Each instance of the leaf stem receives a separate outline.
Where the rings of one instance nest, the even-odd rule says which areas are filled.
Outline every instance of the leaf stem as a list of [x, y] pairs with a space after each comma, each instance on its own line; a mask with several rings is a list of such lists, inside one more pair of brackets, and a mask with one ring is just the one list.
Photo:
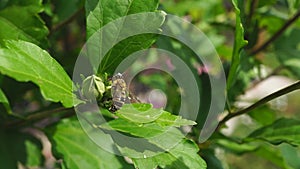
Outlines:
[[274, 35], [259, 47], [251, 52], [250, 51], [250, 55], [254, 55], [260, 52], [266, 48], [282, 34], [286, 29], [300, 17], [300, 9], [296, 14], [285, 23]]
[[237, 112], [228, 114], [228, 115], [221, 120], [218, 126], [219, 129], [226, 121], [227, 121], [232, 118], [249, 112], [260, 106], [261, 106], [266, 103], [272, 100], [281, 96], [289, 93], [293, 91], [298, 90], [300, 89], [300, 81], [298, 81], [293, 84], [280, 90], [269, 95], [263, 98], [257, 102], [246, 108], [238, 111]]
[[8, 128], [12, 127], [16, 127], [20, 126], [33, 122], [50, 117], [50, 115], [52, 115], [58, 113], [65, 113], [71, 111], [73, 111], [73, 108], [68, 108], [60, 107], [55, 109], [43, 111], [34, 113], [35, 114], [30, 115], [23, 119], [9, 122], [5, 124], [4, 123], [4, 127], [8, 127]]

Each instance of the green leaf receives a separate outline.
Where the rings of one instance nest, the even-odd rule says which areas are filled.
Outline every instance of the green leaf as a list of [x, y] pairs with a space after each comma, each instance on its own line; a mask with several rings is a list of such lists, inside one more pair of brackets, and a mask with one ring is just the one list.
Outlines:
[[277, 120], [272, 124], [258, 129], [249, 135], [245, 140], [248, 141], [252, 141], [253, 139], [257, 139], [266, 141], [276, 145], [285, 142], [290, 144], [299, 146], [300, 144], [300, 121], [295, 119], [290, 119], [282, 118]]
[[288, 164], [294, 168], [300, 168], [300, 161], [297, 159], [300, 159], [300, 155], [299, 148], [297, 147], [292, 146], [288, 144], [281, 144], [279, 148], [283, 157]]
[[163, 111], [162, 115], [160, 116], [159, 117], [155, 122], [159, 124], [159, 125], [166, 126], [172, 126], [177, 127], [189, 125], [196, 125], [197, 123], [193, 121], [185, 119], [181, 119], [183, 118], [180, 116], [173, 115], [170, 113], [166, 111]]
[[298, 78], [300, 77], [300, 47], [299, 49], [300, 43], [299, 39], [300, 35], [300, 28], [296, 28], [289, 31], [279, 38], [274, 44], [274, 52], [280, 62], [281, 63], [287, 68]]
[[162, 109], [157, 109], [149, 107], [147, 104], [124, 104], [121, 109], [117, 111], [116, 115], [120, 117], [136, 123], [149, 123], [156, 120], [157, 119], [162, 115], [163, 111]]
[[0, 169], [12, 169], [17, 168], [18, 163], [21, 163], [26, 166], [39, 166], [41, 163], [41, 145], [33, 138], [28, 135], [15, 130], [4, 130], [0, 129], [0, 154], [2, 154], [1, 158], [0, 159]]
[[158, 166], [162, 168], [170, 168], [168, 169], [175, 168], [185, 169], [194, 168], [201, 169], [206, 168], [206, 164], [205, 162], [197, 153], [199, 150], [196, 144], [193, 142], [189, 140], [184, 140], [181, 142], [172, 149], [169, 151], [152, 157], [146, 158], [133, 159], [135, 166], [140, 169], [144, 169], [155, 168]]
[[278, 149], [278, 148], [273, 147], [268, 145], [263, 145], [254, 152], [253, 153], [257, 156], [261, 157], [271, 162], [279, 167], [283, 169], [293, 169], [287, 163], [287, 162], [284, 158], [282, 154]]
[[242, 49], [247, 43], [247, 42], [244, 38], [244, 30], [243, 25], [241, 19], [241, 12], [239, 8], [239, 6], [241, 2], [238, 0], [232, 0], [233, 5], [235, 10], [236, 16], [236, 24], [235, 31], [234, 46], [232, 56], [231, 65], [228, 77], [227, 84], [227, 89], [228, 91], [231, 87], [235, 79], [236, 74], [240, 63], [240, 53]]
[[235, 141], [227, 139], [216, 139], [214, 142], [221, 147], [233, 153], [241, 155], [239, 154], [241, 154], [249, 152], [256, 150], [258, 146], [245, 143], [239, 143]]
[[18, 40], [22, 40], [31, 42], [41, 46], [47, 46], [48, 42], [46, 38], [47, 34], [48, 34], [48, 30], [43, 20], [39, 17], [38, 13], [43, 12], [42, 1], [40, 0], [33, 2], [31, 1], [27, 3], [20, 3], [13, 5], [7, 7], [0, 11], [0, 44], [3, 43], [4, 38], [5, 39]]
[[107, 123], [100, 125], [101, 128], [106, 129], [112, 129], [123, 132], [128, 133], [132, 135], [145, 138], [150, 137], [152, 137], [163, 133], [166, 129], [166, 128], [160, 126], [154, 123], [150, 123], [144, 124], [131, 122], [124, 119], [118, 118]]
[[[169, 150], [179, 143], [184, 137], [184, 136], [179, 129], [172, 127], [168, 127], [162, 126], [154, 122], [144, 124], [131, 122], [124, 119], [119, 118], [98, 126], [101, 129], [118, 131], [123, 133], [130, 134], [131, 139], [137, 137], [140, 139], [134, 147], [131, 146], [132, 142], [137, 140], [127, 140], [129, 145], [125, 146], [124, 139], [114, 139], [116, 144], [121, 146], [118, 147], [122, 154], [126, 156], [138, 158], [136, 157], [145, 157], [143, 156], [149, 157], [155, 155], [160, 152], [163, 152]], [[120, 140], [122, 142], [117, 142]], [[114, 137], [113, 135], [110, 136]]]
[[[164, 132], [159, 134], [152, 137], [146, 136], [142, 137], [138, 137], [138, 140], [135, 140], [135, 137], [130, 137], [134, 140], [128, 140], [125, 144], [123, 139], [121, 142], [116, 141], [115, 143], [118, 145], [118, 148], [123, 155], [126, 156], [133, 158], [143, 158], [152, 157], [156, 155], [164, 152], [174, 148], [177, 144], [181, 142], [182, 139], [184, 139], [184, 136], [179, 129], [171, 127], [172, 128], [168, 128], [168, 130], [164, 130]], [[144, 128], [144, 132], [146, 129], [148, 128]]]
[[201, 150], [201, 154], [203, 159], [204, 159], [207, 164], [207, 168], [210, 169], [210, 168], [217, 169], [223, 169], [222, 162], [216, 157], [213, 149], [203, 149], [205, 150]]
[[145, 12], [153, 12], [157, 9], [158, 5], [158, 0], [131, 0], [127, 1], [117, 0], [116, 1], [106, 0], [98, 1], [100, 0], [90, 0], [86, 2], [85, 6], [87, 18], [87, 38], [88, 38], [92, 35], [98, 30], [108, 23], [117, 19], [121, 17], [136, 13]]
[[285, 18], [274, 15], [276, 14], [270, 13], [263, 13], [259, 19], [259, 23], [260, 25], [258, 26], [266, 28], [267, 31], [271, 34], [273, 34], [277, 32], [284, 23], [285, 22]]
[[256, 62], [254, 57], [249, 57], [245, 51], [246, 50], [242, 50], [240, 53], [240, 61], [238, 71], [236, 75], [235, 74], [235, 78], [231, 88], [229, 89], [228, 94], [227, 96], [230, 103], [236, 101], [237, 97], [245, 92], [249, 86], [252, 82], [255, 77], [256, 79], [258, 75], [257, 72], [257, 62]]
[[99, 127], [103, 129], [114, 130], [130, 134], [137, 137], [146, 138], [152, 143], [165, 150], [166, 150], [171, 147], [184, 137], [184, 135], [177, 129], [173, 127], [163, 127], [155, 123], [139, 124], [124, 120], [125, 119], [116, 119], [114, 120], [109, 122], [101, 125]]
[[8, 114], [12, 114], [12, 113], [9, 102], [6, 97], [2, 90], [0, 88], [0, 103], [2, 103], [3, 104], [5, 108], [8, 113]]
[[35, 144], [32, 142], [28, 140], [27, 141], [26, 139], [25, 144], [27, 155], [27, 157], [26, 166], [37, 167], [35, 166], [40, 166], [41, 164], [41, 158], [42, 156], [40, 147], [39, 147]]
[[268, 125], [274, 122], [274, 121], [276, 117], [276, 111], [271, 109], [269, 106], [265, 105], [260, 107], [259, 107], [255, 109], [248, 113], [249, 116], [257, 122], [261, 124], [262, 125]]
[[85, 134], [76, 118], [70, 119], [64, 119], [54, 126], [45, 129], [48, 136], [53, 144], [53, 149], [56, 157], [63, 159], [63, 162], [67, 168], [76, 169], [83, 169], [81, 168], [90, 169], [104, 169], [133, 168], [125, 162], [123, 158], [114, 155], [105, 151], [99, 147]]
[[[128, 38], [115, 45], [108, 53], [103, 59], [103, 61], [100, 66], [98, 70], [98, 72], [102, 73], [103, 72], [108, 72], [112, 74], [120, 63], [128, 56], [133, 53], [137, 51], [141, 51], [141, 50], [149, 48], [155, 41], [158, 35], [154, 34], [146, 34], [142, 35], [136, 35]], [[160, 21], [162, 22], [158, 23], [153, 21], [150, 21], [151, 24], [156, 25], [157, 25], [157, 31], [160, 25], [161, 26], [163, 20], [161, 16]], [[144, 21], [149, 20], [150, 19], [142, 18], [140, 19]], [[161, 13], [162, 17], [165, 13]]]
[[[87, 29], [87, 36], [91, 42], [90, 45], [88, 54], [94, 71], [100, 73], [108, 73], [113, 74], [117, 66], [125, 58], [133, 52], [148, 48], [153, 44], [157, 36], [156, 34], [151, 34], [148, 32], [158, 32], [160, 27], [164, 21], [165, 17], [165, 13], [162, 12], [154, 12], [158, 6], [158, 0], [148, 0], [144, 1], [138, 0], [120, 1], [122, 0], [113, 1], [107, 0], [101, 1], [93, 0], [91, 1], [86, 1]], [[138, 13], [143, 13], [139, 16], [138, 20], [134, 17], [116, 21], [116, 20], [126, 16], [130, 16], [130, 14], [135, 14]], [[104, 32], [97, 32], [97, 31], [105, 25], [109, 26], [104, 28]], [[96, 32], [98, 33], [96, 39], [91, 40], [92, 35]], [[95, 45], [98, 48], [90, 51]], [[125, 35], [130, 35], [130, 37], [122, 38]], [[142, 12], [153, 12], [155, 13], [144, 13]], [[96, 56], [100, 54], [104, 56]]]
[[141, 104], [135, 103], [133, 104], [124, 104], [121, 109], [117, 111], [116, 115], [122, 118], [138, 124], [154, 122], [162, 126], [170, 126], [177, 127], [189, 125], [193, 125], [197, 124], [195, 122], [190, 120], [184, 119], [180, 116], [173, 115], [170, 113], [161, 109], [157, 109], [153, 108], [151, 104]]
[[50, 101], [57, 102], [61, 102], [66, 107], [73, 107], [72, 81], [64, 70], [57, 61], [52, 58], [48, 53], [37, 46], [29, 42], [8, 40], [5, 43], [6, 48], [0, 49], [0, 72], [5, 75], [9, 76], [17, 80], [22, 82], [26, 82], [31, 81], [39, 86], [42, 94], [44, 98]]
[[40, 6], [42, 2], [41, 0], [29, 0], [25, 1], [13, 0], [4, 0], [4, 4], [3, 5], [4, 7], [17, 6]]
[[[188, 1], [162, 1], [160, 2], [165, 10], [169, 13], [170, 13], [184, 17], [184, 16], [188, 15], [195, 20], [200, 19], [205, 22], [210, 21], [220, 14], [225, 13], [224, 8], [222, 8], [221, 1], [215, 1], [217, 0], [209, 1], [190, 0]], [[213, 11], [215, 12], [210, 12]]]

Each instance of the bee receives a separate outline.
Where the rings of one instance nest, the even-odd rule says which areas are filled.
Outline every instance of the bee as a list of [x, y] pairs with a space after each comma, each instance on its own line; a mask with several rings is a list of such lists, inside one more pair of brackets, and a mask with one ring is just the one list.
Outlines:
[[137, 97], [133, 96], [129, 91], [127, 87], [127, 85], [121, 73], [118, 73], [112, 77], [111, 91], [112, 97], [112, 106], [110, 107], [110, 111], [114, 112], [120, 109], [124, 104], [128, 104], [133, 103], [140, 102]]
[[111, 93], [112, 95], [112, 104], [111, 111], [115, 111], [119, 109], [126, 103], [130, 103], [129, 98], [129, 92], [127, 88], [127, 85], [121, 73], [118, 73], [112, 77]]

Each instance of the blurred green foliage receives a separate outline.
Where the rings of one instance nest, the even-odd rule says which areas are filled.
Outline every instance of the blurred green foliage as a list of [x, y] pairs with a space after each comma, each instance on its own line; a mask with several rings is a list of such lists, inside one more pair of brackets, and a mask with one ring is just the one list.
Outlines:
[[[89, 139], [80, 126], [73, 109], [67, 108], [74, 106], [72, 92], [71, 77], [78, 54], [88, 38], [97, 30], [115, 19], [131, 14], [143, 12], [155, 12], [161, 14], [161, 18], [150, 24], [145, 19], [139, 23], [152, 26], [156, 28], [162, 26], [165, 18], [163, 12], [181, 17], [193, 24], [203, 32], [213, 44], [222, 62], [227, 79], [227, 101], [226, 106], [218, 118], [222, 118], [244, 109], [243, 103], [249, 105], [262, 100], [258, 97], [245, 101], [242, 96], [271, 78], [282, 77], [288, 82], [300, 80], [300, 0], [213, 0], [209, 1], [199, 0], [135, 0], [126, 1], [118, 0], [71, 0], [67, 1], [51, 0], [1, 0], [0, 5], [0, 152], [6, 156], [0, 157], [0, 169], [6, 169], [28, 167], [47, 167], [50, 158], [42, 154], [41, 138], [27, 132], [27, 128], [35, 128], [45, 133], [44, 139], [49, 138], [52, 148], [48, 153], [55, 157], [57, 161], [50, 161], [50, 167], [67, 168], [144, 168], [229, 168], [300, 168], [299, 160], [300, 156], [299, 143], [300, 134], [299, 107], [299, 94], [295, 93], [283, 96], [270, 104], [266, 104], [246, 112], [244, 116], [236, 117], [220, 125], [209, 139], [203, 143], [198, 140], [210, 108], [210, 102], [212, 90], [208, 75], [214, 69], [204, 64], [189, 47], [175, 39], [151, 34], [134, 36], [124, 40], [112, 48], [99, 68], [94, 68], [97, 73], [112, 75], [115, 69], [126, 57], [134, 52], [152, 47], [164, 49], [176, 55], [186, 63], [196, 80], [200, 95], [199, 112], [195, 125], [185, 137], [178, 127], [195, 124], [195, 122], [177, 116], [179, 111], [184, 92], [177, 83], [168, 73], [152, 69], [139, 73], [133, 80], [129, 87], [131, 92], [147, 101], [147, 95], [157, 88], [167, 97], [165, 110], [148, 107], [142, 107], [148, 104], [137, 104], [138, 110], [125, 106], [114, 115], [107, 110], [101, 110], [103, 116], [111, 121], [96, 127], [107, 130], [114, 129], [127, 135], [142, 138], [168, 151], [150, 158], [124, 158], [109, 153], [99, 148]], [[165, 58], [152, 57], [151, 53], [142, 62], [150, 64], [166, 64], [170, 67], [174, 66]], [[158, 141], [147, 137], [166, 132], [169, 128], [173, 129]], [[139, 153], [116, 144], [121, 151], [128, 153]], [[167, 147], [179, 140], [179, 144], [173, 147]], [[277, 85], [269, 85], [265, 90]], [[144, 64], [140, 63], [134, 69]], [[255, 96], [261, 94], [256, 92]]]

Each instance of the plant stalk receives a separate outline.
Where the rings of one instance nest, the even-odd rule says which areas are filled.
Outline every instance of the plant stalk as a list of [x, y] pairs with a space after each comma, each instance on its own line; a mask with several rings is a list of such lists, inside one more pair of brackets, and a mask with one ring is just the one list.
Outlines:
[[219, 129], [224, 123], [232, 118], [240, 115], [245, 114], [257, 108], [274, 99], [289, 93], [300, 89], [300, 81], [298, 81], [293, 84], [280, 90], [269, 95], [265, 97], [248, 107], [244, 109], [237, 111], [238, 112], [228, 114], [228, 115], [221, 120], [218, 126]]
[[279, 37], [280, 37], [285, 30], [297, 20], [300, 16], [300, 9], [296, 14], [285, 23], [274, 35], [259, 47], [251, 52], [250, 51], [250, 55], [254, 55], [262, 51], [266, 48], [274, 41]]

